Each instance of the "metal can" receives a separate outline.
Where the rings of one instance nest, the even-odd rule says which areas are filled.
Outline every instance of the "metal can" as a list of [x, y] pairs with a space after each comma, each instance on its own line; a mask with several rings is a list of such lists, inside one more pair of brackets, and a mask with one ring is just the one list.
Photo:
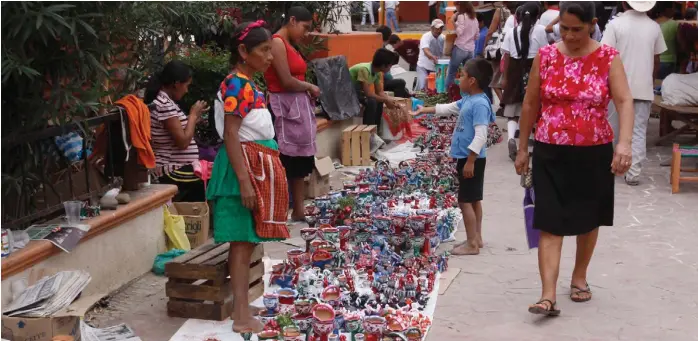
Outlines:
[[8, 229], [2, 229], [1, 232], [2, 248], [1, 255], [3, 258], [8, 256], [11, 252], [11, 246], [10, 233]]

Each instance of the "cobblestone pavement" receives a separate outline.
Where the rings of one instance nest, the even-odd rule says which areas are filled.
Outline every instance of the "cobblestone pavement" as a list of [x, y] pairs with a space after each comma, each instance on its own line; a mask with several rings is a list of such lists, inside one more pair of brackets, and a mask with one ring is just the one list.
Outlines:
[[[629, 187], [618, 177], [616, 184], [615, 226], [601, 229], [597, 248], [589, 270], [588, 281], [593, 291], [593, 299], [586, 303], [573, 303], [568, 297], [570, 280], [574, 262], [574, 239], [566, 238], [564, 242], [557, 302], [562, 314], [559, 318], [546, 319], [527, 313], [527, 306], [539, 299], [540, 291], [536, 249], [528, 252], [523, 228], [522, 191], [504, 146], [499, 145], [489, 153], [486, 174], [483, 233], [486, 246], [479, 256], [452, 257], [449, 265], [462, 270], [443, 296], [439, 297], [433, 326], [428, 341], [451, 340], [556, 340], [698, 340], [698, 228], [698, 184], [681, 185], [681, 193], [672, 196], [668, 180], [669, 168], [658, 165], [670, 157], [670, 147], [650, 147], [640, 187]], [[652, 119], [649, 136], [657, 136], [657, 120]], [[465, 239], [465, 234], [461, 233], [458, 240]]]
[[[569, 340], [654, 340], [671, 341], [698, 340], [698, 256], [698, 184], [683, 184], [681, 194], [671, 195], [668, 180], [669, 168], [658, 165], [669, 158], [670, 147], [651, 147], [640, 187], [628, 187], [619, 178], [616, 184], [616, 226], [602, 229], [588, 279], [594, 294], [592, 301], [580, 304], [571, 302], [567, 296], [574, 255], [573, 239], [566, 238], [561, 268], [558, 303], [563, 315], [553, 319], [542, 319], [527, 313], [527, 306], [539, 299], [540, 287], [535, 250], [527, 250], [523, 228], [522, 197], [523, 193], [503, 142], [489, 152], [486, 174], [484, 209], [484, 235], [486, 246], [479, 256], [451, 257], [450, 267], [462, 269], [444, 294], [439, 296], [433, 327], [427, 341], [464, 340], [564, 341]], [[98, 326], [108, 326], [122, 322], [130, 325], [144, 341], [168, 340], [186, 320], [166, 317], [165, 279], [148, 274], [112, 296], [107, 307], [89, 313], [87, 320]], [[270, 258], [283, 258], [286, 250], [295, 246], [282, 243], [265, 243], [265, 251]], [[653, 119], [649, 135], [657, 137], [657, 121]], [[298, 236], [298, 224], [291, 231]], [[466, 237], [461, 230], [458, 237], [462, 240]], [[296, 238], [289, 240], [289, 244], [298, 243]]]

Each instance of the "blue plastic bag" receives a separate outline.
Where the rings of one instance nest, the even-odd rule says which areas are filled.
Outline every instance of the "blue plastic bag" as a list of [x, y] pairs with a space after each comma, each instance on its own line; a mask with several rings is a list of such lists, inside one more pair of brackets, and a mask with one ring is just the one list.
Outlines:
[[157, 255], [154, 261], [152, 272], [157, 275], [161, 276], [165, 274], [165, 264], [182, 255], [188, 252], [180, 249], [173, 249], [164, 253]]

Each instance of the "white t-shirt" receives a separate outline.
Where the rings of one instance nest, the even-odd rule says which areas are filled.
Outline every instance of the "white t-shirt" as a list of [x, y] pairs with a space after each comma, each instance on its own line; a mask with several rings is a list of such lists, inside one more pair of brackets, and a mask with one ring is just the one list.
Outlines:
[[[541, 15], [539, 19], [538, 24], [542, 25], [546, 27], [555, 19], [559, 16], [559, 10], [548, 9]], [[549, 42], [558, 42], [561, 38], [559, 34], [554, 32], [549, 34], [548, 33], [548, 38]]]
[[502, 32], [507, 32], [507, 30], [512, 29], [514, 28], [515, 24], [515, 17], [513, 13], [512, 13], [507, 19], [503, 27], [502, 28]]
[[394, 9], [399, 5], [399, 1], [386, 1], [385, 4], [385, 8], [386, 10], [390, 9]]
[[437, 38], [432, 35], [431, 31], [424, 33], [420, 40], [420, 50], [418, 59], [417, 66], [424, 68], [430, 71], [435, 71], [435, 65], [434, 61], [428, 58], [424, 52], [424, 48], [429, 48], [431, 54], [438, 57], [442, 57], [445, 38], [442, 34]]
[[[534, 25], [530, 32], [529, 39], [530, 44], [527, 58], [530, 59], [534, 58], [537, 54], [539, 49], [549, 44], [547, 39], [547, 35], [545, 31], [545, 26], [539, 25]], [[513, 28], [505, 34], [504, 40], [501, 46], [502, 53], [508, 53], [512, 58], [519, 59], [520, 57], [516, 49], [513, 32]], [[519, 44], [521, 44], [521, 25], [519, 25], [517, 29], [517, 34], [519, 38]]]
[[659, 25], [644, 13], [628, 10], [622, 15], [607, 24], [601, 42], [618, 50], [627, 76], [633, 99], [653, 101], [654, 97], [653, 86], [653, 72], [655, 55], [658, 55], [667, 50], [665, 42]]

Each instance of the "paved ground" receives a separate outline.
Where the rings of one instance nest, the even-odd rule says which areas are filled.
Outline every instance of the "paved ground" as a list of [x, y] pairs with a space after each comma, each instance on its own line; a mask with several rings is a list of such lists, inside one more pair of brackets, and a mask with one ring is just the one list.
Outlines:
[[[669, 168], [658, 165], [669, 158], [669, 147], [650, 147], [649, 158], [640, 187], [628, 187], [619, 179], [616, 186], [616, 226], [602, 229], [596, 253], [589, 272], [589, 281], [594, 292], [594, 300], [581, 304], [573, 303], [566, 297], [574, 258], [574, 241], [568, 238], [563, 251], [558, 302], [563, 315], [554, 319], [541, 319], [527, 313], [527, 305], [536, 301], [541, 293], [535, 251], [527, 251], [523, 227], [522, 190], [518, 185], [519, 179], [506, 155], [506, 144], [500, 144], [489, 153], [485, 190], [484, 238], [487, 245], [479, 256], [452, 257], [450, 267], [462, 269], [446, 292], [439, 298], [433, 327], [429, 335], [429, 341], [459, 340], [556, 340], [654, 340], [671, 341], [698, 340], [698, 250], [698, 184], [682, 185], [682, 193], [671, 196], [668, 181]], [[105, 308], [93, 312], [87, 317], [94, 325], [105, 326], [123, 322], [132, 326], [144, 341], [168, 340], [185, 320], [166, 317], [164, 289], [165, 279], [147, 274], [112, 297]], [[290, 245], [275, 243], [264, 246], [270, 258], [281, 258]], [[657, 121], [653, 119], [649, 136], [657, 136]]]

